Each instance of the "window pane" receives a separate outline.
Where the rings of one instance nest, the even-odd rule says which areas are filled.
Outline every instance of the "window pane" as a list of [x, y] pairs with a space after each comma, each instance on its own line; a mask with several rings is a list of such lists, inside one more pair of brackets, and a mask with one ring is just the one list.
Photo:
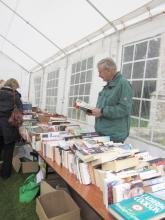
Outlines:
[[72, 73], [75, 73], [76, 71], [76, 64], [72, 64]]
[[71, 78], [71, 85], [74, 84], [75, 75], [72, 75]]
[[148, 125], [149, 121], [140, 120], [140, 127], [148, 127]]
[[131, 118], [131, 127], [138, 127], [138, 119], [134, 118]]
[[87, 65], [87, 69], [92, 68], [93, 68], [93, 57], [89, 58], [88, 57]]
[[77, 114], [77, 110], [73, 109], [72, 112], [72, 118], [75, 119], [76, 119]]
[[141, 117], [146, 118], [144, 119], [149, 119], [150, 107], [150, 101], [142, 101], [142, 106], [141, 113]]
[[78, 90], [79, 86], [77, 85], [75, 85], [74, 90], [74, 95], [78, 95]]
[[70, 107], [68, 110], [68, 117], [71, 118], [72, 109]]
[[130, 46], [128, 46], [124, 48], [124, 60], [123, 58], [124, 62], [132, 61], [133, 59], [133, 57], [134, 45]]
[[81, 63], [82, 62], [78, 62], [76, 66], [76, 72], [79, 72], [80, 71]]
[[143, 96], [143, 98], [151, 98], [151, 94], [156, 90], [156, 81], [154, 80], [155, 81], [148, 80], [146, 81], [145, 79], [144, 83]]
[[84, 99], [85, 102], [88, 103], [89, 103], [89, 96], [85, 96]]
[[135, 56], [134, 60], [145, 59], [146, 55], [147, 47], [147, 42], [141, 42], [143, 43], [136, 44], [135, 51]]
[[140, 100], [133, 100], [132, 113], [133, 116], [137, 116], [138, 118], [139, 114], [140, 102]]
[[87, 60], [83, 60], [82, 63], [81, 68], [82, 72], [84, 70], [86, 70], [86, 68]]
[[85, 72], [81, 72], [80, 75], [80, 83], [84, 83], [85, 81], [85, 74], [86, 76]]
[[160, 42], [160, 38], [156, 38], [149, 41], [148, 58], [158, 57], [159, 56]]
[[92, 70], [88, 70], [90, 71], [87, 71], [86, 78], [86, 82], [91, 82], [92, 80]]
[[142, 85], [142, 81], [132, 81], [132, 85], [133, 91], [134, 92], [133, 96], [136, 97], [140, 98], [141, 97]]
[[84, 93], [84, 84], [80, 84], [79, 91], [79, 95], [83, 95]]
[[142, 62], [138, 62], [134, 63], [133, 68], [133, 77], [132, 78], [134, 79], [143, 78], [144, 72], [144, 66], [145, 62], [143, 60]]
[[131, 77], [132, 63], [128, 63], [130, 64], [123, 64], [122, 69], [122, 73], [126, 79], [130, 79]]
[[80, 79], [80, 73], [79, 73], [75, 75], [75, 84], [78, 84]]
[[70, 96], [73, 96], [74, 86], [71, 86], [70, 89]]
[[90, 85], [91, 87], [90, 83], [86, 83], [88, 84], [85, 84], [85, 88], [84, 95], [89, 95], [90, 93]]
[[154, 59], [156, 60], [148, 60], [146, 65], [146, 69], [145, 78], [156, 78], [157, 76], [158, 63], [158, 59]]
[[77, 118], [79, 121], [81, 112], [80, 110], [77, 110]]

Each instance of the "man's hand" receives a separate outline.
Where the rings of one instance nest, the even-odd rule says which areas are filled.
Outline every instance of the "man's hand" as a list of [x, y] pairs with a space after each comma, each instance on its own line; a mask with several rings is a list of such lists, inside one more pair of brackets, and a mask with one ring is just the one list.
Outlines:
[[98, 108], [94, 108], [93, 110], [92, 108], [92, 115], [96, 117], [97, 118], [98, 118], [102, 115], [101, 111], [102, 110]]

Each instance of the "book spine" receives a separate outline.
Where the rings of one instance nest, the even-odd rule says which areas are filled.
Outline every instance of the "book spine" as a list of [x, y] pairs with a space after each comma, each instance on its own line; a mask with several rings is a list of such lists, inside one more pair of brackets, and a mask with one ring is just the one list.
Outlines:
[[155, 192], [160, 190], [165, 189], [165, 182], [161, 183], [148, 187], [149, 192]]
[[144, 186], [148, 186], [158, 184], [164, 182], [165, 182], [165, 177], [157, 177], [159, 178], [155, 178], [143, 181]]

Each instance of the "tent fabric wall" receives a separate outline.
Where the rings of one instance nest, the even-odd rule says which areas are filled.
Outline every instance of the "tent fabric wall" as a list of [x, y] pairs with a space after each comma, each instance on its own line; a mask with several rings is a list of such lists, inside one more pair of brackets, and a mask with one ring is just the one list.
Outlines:
[[28, 95], [29, 77], [29, 73], [27, 72], [18, 65], [13, 61], [8, 58], [8, 57], [1, 53], [0, 54], [0, 61], [1, 59], [0, 66], [0, 78], [6, 80], [10, 78], [16, 78], [14, 79], [18, 80], [20, 87], [20, 91], [22, 95], [22, 99], [25, 101], [28, 101]]

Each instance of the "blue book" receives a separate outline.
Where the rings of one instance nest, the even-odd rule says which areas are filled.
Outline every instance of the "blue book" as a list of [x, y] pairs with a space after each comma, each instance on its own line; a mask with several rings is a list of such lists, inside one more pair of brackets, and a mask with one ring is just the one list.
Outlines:
[[120, 220], [156, 220], [165, 219], [165, 201], [162, 200], [150, 194], [146, 193], [143, 194], [126, 200], [121, 201], [121, 202], [110, 205], [108, 207], [109, 212], [117, 219]]

